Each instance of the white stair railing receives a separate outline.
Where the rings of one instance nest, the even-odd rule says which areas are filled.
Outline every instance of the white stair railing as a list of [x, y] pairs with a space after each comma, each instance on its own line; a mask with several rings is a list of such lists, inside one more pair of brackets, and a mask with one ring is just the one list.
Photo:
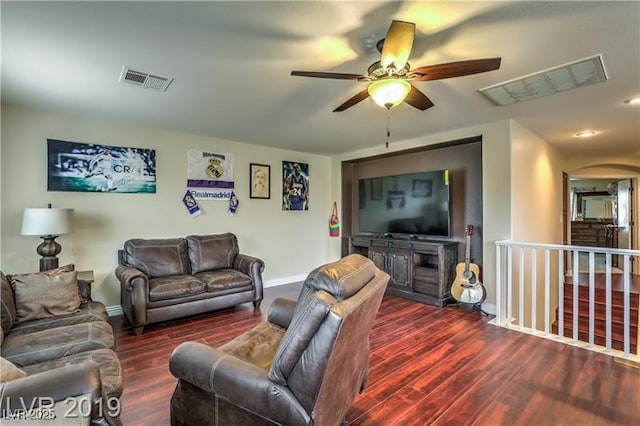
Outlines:
[[[640, 362], [638, 346], [632, 352], [632, 339], [639, 341], [638, 330], [638, 284], [640, 276], [632, 275], [633, 263], [638, 267], [640, 259], [640, 250], [614, 249], [565, 245], [539, 244], [505, 241], [497, 241], [496, 246], [496, 317], [490, 322], [496, 325], [604, 353], [636, 362]], [[622, 345], [614, 341], [612, 311], [621, 307], [614, 304], [612, 297], [614, 284], [618, 285], [617, 291], [622, 291], [622, 316], [623, 320]], [[595, 284], [604, 277], [604, 344], [596, 342], [596, 323], [598, 319], [596, 293], [602, 291]], [[565, 279], [567, 275], [572, 279], [572, 306], [565, 307]], [[579, 318], [586, 314], [588, 319], [588, 336], [581, 336]], [[580, 307], [579, 299], [581, 286], [588, 296], [588, 308]], [[565, 313], [571, 315], [571, 324], [565, 324]], [[580, 280], [585, 278], [586, 273], [587, 285], [580, 285]], [[568, 328], [572, 333], [567, 336]]]

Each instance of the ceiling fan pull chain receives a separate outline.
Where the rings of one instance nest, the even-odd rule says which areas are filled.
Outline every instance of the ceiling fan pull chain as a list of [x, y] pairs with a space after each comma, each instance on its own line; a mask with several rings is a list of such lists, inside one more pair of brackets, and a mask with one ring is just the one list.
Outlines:
[[388, 109], [387, 114], [387, 120], [386, 135], [386, 139], [385, 148], [388, 148], [389, 146], [390, 130], [389, 126], [390, 118], [390, 112]]

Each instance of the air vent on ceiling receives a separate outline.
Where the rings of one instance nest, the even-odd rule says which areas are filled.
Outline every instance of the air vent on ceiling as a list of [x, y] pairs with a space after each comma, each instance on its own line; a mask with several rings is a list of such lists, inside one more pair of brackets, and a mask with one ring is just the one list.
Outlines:
[[478, 90], [497, 105], [504, 106], [519, 102], [531, 100], [539, 97], [551, 95], [556, 93], [606, 81], [608, 78], [600, 54], [586, 58], [504, 82]]
[[166, 91], [169, 86], [172, 82], [174, 78], [170, 78], [153, 75], [143, 72], [134, 70], [123, 65], [119, 81], [129, 83], [146, 88], [162, 91]]

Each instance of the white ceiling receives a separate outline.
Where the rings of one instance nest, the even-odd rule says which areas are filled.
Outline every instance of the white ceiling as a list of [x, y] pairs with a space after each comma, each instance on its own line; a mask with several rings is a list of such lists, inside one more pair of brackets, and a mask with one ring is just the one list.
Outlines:
[[[512, 117], [568, 154], [597, 155], [640, 155], [640, 107], [623, 104], [623, 100], [640, 94], [640, 2], [540, 2], [414, 2], [284, 2], [4, 2], [0, 3], [2, 55], [2, 104], [6, 104], [116, 120], [242, 142], [322, 154], [334, 154], [384, 144], [388, 113], [368, 99], [342, 113], [333, 113], [333, 109], [365, 87], [362, 82], [291, 77], [290, 70], [303, 70], [362, 73], [380, 56], [369, 44], [383, 37], [393, 18], [417, 23], [417, 32], [410, 63], [412, 68], [452, 61], [500, 56], [503, 62], [500, 70], [453, 79], [415, 83], [436, 105], [423, 112], [404, 104], [390, 111], [391, 142]], [[600, 53], [610, 80], [603, 83], [504, 107], [495, 106], [476, 91], [481, 88]], [[176, 79], [165, 93], [118, 82], [122, 66]], [[574, 133], [587, 128], [601, 132], [589, 140], [574, 138]]]

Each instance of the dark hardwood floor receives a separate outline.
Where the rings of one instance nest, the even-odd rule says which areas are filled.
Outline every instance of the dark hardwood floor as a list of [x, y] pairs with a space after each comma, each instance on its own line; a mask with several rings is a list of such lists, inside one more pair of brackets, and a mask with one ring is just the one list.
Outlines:
[[[616, 362], [611, 357], [490, 325], [486, 316], [461, 307], [440, 308], [386, 295], [371, 333], [370, 373], [367, 388], [357, 399], [347, 417], [351, 425], [423, 425], [427, 424], [474, 425], [640, 425], [640, 369]], [[111, 318], [125, 375], [125, 389], [122, 399], [123, 411], [121, 418], [125, 425], [169, 425], [169, 403], [176, 381], [168, 370], [168, 359], [174, 348], [183, 341], [197, 341], [216, 347], [259, 323], [275, 297], [296, 298], [299, 287], [295, 284], [266, 289], [261, 311], [254, 311], [251, 304], [179, 321], [147, 327], [141, 336], [130, 335], [121, 317]]]

